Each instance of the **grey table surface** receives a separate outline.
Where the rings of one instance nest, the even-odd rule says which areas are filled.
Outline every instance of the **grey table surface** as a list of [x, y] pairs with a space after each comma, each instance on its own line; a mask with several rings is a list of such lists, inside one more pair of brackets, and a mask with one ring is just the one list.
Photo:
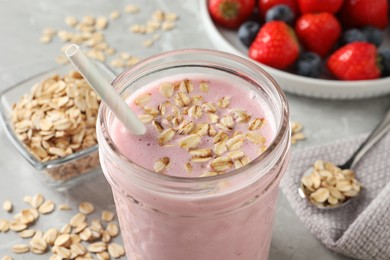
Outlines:
[[[199, 2], [195, 0], [145, 0], [117, 1], [99, 0], [82, 1], [74, 0], [61, 1], [39, 0], [0, 0], [0, 91], [5, 89], [22, 80], [56, 66], [55, 58], [60, 52], [61, 43], [58, 39], [47, 45], [42, 45], [39, 41], [42, 29], [49, 26], [56, 29], [66, 28], [64, 18], [70, 14], [80, 18], [87, 14], [108, 16], [110, 11], [119, 10], [124, 15], [118, 20], [110, 23], [106, 35], [109, 43], [119, 51], [126, 51], [143, 58], [165, 51], [182, 48], [218, 48], [209, 38], [199, 15]], [[92, 201], [98, 210], [108, 209], [115, 210], [110, 188], [101, 174], [69, 190], [59, 191], [48, 186], [45, 182], [18, 153], [1, 128], [0, 133], [0, 202], [8, 198], [14, 202], [16, 211], [24, 208], [23, 196], [40, 193], [58, 203], [68, 203], [74, 207], [73, 211], [64, 213], [57, 212], [42, 218], [34, 228], [43, 229], [54, 226], [59, 228], [69, 221], [70, 217], [76, 212], [78, 203], [85, 201]], [[303, 123], [307, 140], [294, 146], [293, 150], [320, 144], [370, 131], [379, 120], [390, 102], [390, 96], [356, 101], [335, 101], [312, 99], [288, 94], [292, 120]], [[307, 260], [350, 259], [328, 250], [309, 233], [298, 219], [284, 196], [280, 192], [269, 260]], [[155, 9], [176, 12], [180, 17], [177, 28], [167, 33], [161, 33], [161, 39], [151, 48], [142, 47], [142, 42], [146, 36], [134, 35], [127, 30], [132, 23], [144, 23]], [[15, 233], [0, 234], [0, 256], [11, 255], [16, 259], [47, 259], [48, 255], [38, 256], [30, 254], [16, 255], [11, 253], [10, 246], [23, 241]], [[123, 9], [129, 3], [135, 3], [141, 7], [141, 12], [136, 15], [125, 15]], [[0, 218], [9, 218], [8, 214], [0, 210]]]

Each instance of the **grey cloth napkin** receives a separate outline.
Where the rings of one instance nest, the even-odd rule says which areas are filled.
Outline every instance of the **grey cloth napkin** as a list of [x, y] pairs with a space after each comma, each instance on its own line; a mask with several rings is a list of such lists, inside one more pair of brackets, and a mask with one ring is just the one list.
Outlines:
[[318, 147], [293, 151], [289, 168], [281, 183], [282, 190], [299, 218], [315, 237], [321, 241], [326, 247], [343, 254], [359, 259], [390, 260], [390, 132], [369, 151], [356, 167], [357, 178], [361, 181], [364, 187], [360, 196], [341, 208], [328, 210], [317, 209], [299, 196], [297, 190], [299, 186], [301, 174], [318, 159], [329, 161], [339, 164], [344, 163], [364, 140], [366, 136], [360, 136]]

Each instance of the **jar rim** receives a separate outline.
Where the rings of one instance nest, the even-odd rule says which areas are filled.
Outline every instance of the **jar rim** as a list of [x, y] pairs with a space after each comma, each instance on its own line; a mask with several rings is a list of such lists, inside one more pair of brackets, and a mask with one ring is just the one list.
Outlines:
[[[238, 169], [235, 169], [223, 174], [213, 176], [197, 177], [184, 177], [159, 174], [151, 170], [144, 168], [126, 157], [121, 153], [113, 141], [108, 131], [107, 120], [108, 114], [112, 113], [104, 103], [100, 104], [97, 126], [97, 130], [103, 137], [105, 141], [104, 145], [114, 157], [117, 161], [126, 166], [130, 166], [147, 174], [151, 178], [162, 181], [167, 181], [175, 183], [200, 183], [206, 181], [215, 181], [227, 179], [230, 177], [239, 175], [255, 165], [260, 164], [272, 155], [275, 149], [280, 146], [285, 135], [290, 132], [289, 123], [289, 109], [287, 99], [284, 93], [278, 84], [271, 76], [271, 75], [258, 65], [251, 61], [242, 57], [229, 53], [220, 51], [204, 49], [182, 49], [162, 53], [143, 60], [134, 66], [128, 68], [119, 74], [111, 84], [117, 91], [117, 85], [123, 81], [131, 73], [143, 68], [146, 64], [175, 55], [191, 54], [195, 55], [199, 54], [208, 55], [238, 62], [253, 70], [258, 72], [266, 78], [276, 90], [277, 96], [280, 101], [282, 115], [277, 123], [278, 127], [276, 131], [275, 136], [267, 149], [262, 154], [258, 156], [249, 163]], [[99, 143], [99, 146], [103, 145]]]

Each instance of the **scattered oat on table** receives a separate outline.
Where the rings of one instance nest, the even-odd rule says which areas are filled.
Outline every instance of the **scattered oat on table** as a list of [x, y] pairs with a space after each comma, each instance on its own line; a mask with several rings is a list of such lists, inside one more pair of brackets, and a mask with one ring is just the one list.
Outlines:
[[114, 217], [114, 213], [110, 211], [102, 211], [101, 218], [103, 221], [108, 222], [112, 221]]
[[[61, 49], [61, 54], [56, 59], [57, 63], [61, 64], [65, 64], [69, 63], [68, 59], [63, 54], [64, 50], [72, 43], [78, 44], [84, 48], [88, 57], [103, 62], [107, 60], [109, 56], [115, 55], [116, 49], [108, 44], [105, 37], [104, 31], [108, 28], [110, 23], [120, 18], [121, 14], [118, 10], [114, 10], [109, 13], [107, 17], [103, 16], [96, 17], [91, 15], [84, 16], [80, 19], [73, 16], [69, 16], [65, 17], [64, 22], [68, 27], [64, 29], [55, 30], [49, 27], [44, 29], [40, 37], [41, 44], [49, 44], [57, 37], [61, 42], [65, 43]], [[146, 39], [142, 39], [142, 45], [147, 48], [152, 47], [156, 41], [160, 40], [160, 35], [155, 32], [160, 30], [163, 32], [169, 31], [175, 28], [178, 17], [177, 13], [169, 12], [165, 12], [161, 10], [156, 10], [150, 14], [150, 19], [143, 24], [131, 24], [130, 31], [136, 34], [148, 34], [153, 36]], [[117, 58], [111, 61], [111, 65], [116, 68], [122, 68], [133, 65], [140, 60], [134, 57], [130, 60], [122, 61]], [[129, 4], [124, 7], [124, 12], [128, 14], [135, 14], [141, 11], [139, 7], [133, 4]]]
[[143, 43], [144, 46], [149, 48], [150, 47], [152, 46], [154, 42], [152, 41], [154, 40], [148, 39], [150, 40], [145, 40]]
[[152, 14], [149, 20], [144, 24], [132, 24], [129, 29], [132, 33], [144, 35], [142, 34], [154, 34], [152, 38], [143, 41], [143, 46], [149, 48], [157, 41], [160, 39], [160, 35], [154, 33], [161, 29], [163, 32], [173, 30], [176, 26], [176, 22], [178, 18], [178, 15], [174, 13], [167, 13], [161, 10], [155, 10]]
[[10, 230], [10, 221], [5, 219], [0, 219], [0, 232], [6, 233], [7, 232]]
[[70, 205], [66, 204], [60, 204], [58, 207], [59, 209], [64, 211], [67, 210], [65, 211], [70, 210], [72, 209]]
[[94, 212], [94, 207], [92, 203], [88, 202], [82, 202], [81, 204], [80, 202], [79, 209], [80, 213], [87, 215], [88, 215]]
[[56, 32], [54, 29], [50, 28], [45, 28], [42, 32], [42, 34], [40, 38], [40, 42], [44, 44], [50, 43], [52, 40]]
[[42, 194], [37, 194], [33, 196], [30, 204], [32, 207], [37, 209], [38, 207], [42, 205], [45, 199]]
[[303, 125], [301, 123], [297, 122], [290, 122], [291, 124], [291, 142], [292, 144], [296, 144], [298, 141], [302, 141], [302, 140], [306, 139], [306, 138], [302, 131], [303, 129]]
[[7, 200], [6, 199], [3, 203], [3, 210], [5, 210], [7, 212], [11, 212], [13, 209], [13, 205], [11, 201]]
[[[0, 219], [0, 232], [6, 232], [11, 228], [14, 232], [18, 232], [21, 238], [25, 239], [23, 243], [17, 243], [13, 245], [11, 249], [14, 254], [24, 254], [31, 253], [41, 255], [50, 254], [49, 259], [94, 259], [94, 254], [99, 259], [119, 258], [126, 255], [123, 246], [112, 241], [119, 233], [119, 228], [117, 224], [111, 220], [114, 218], [114, 213], [109, 211], [102, 211], [102, 220], [109, 223], [105, 225], [98, 219], [88, 220], [86, 215], [79, 213], [70, 219], [69, 224], [65, 225], [61, 230], [54, 228], [50, 228], [45, 231], [30, 229], [40, 218], [40, 214], [48, 214], [52, 212], [51, 205], [56, 203], [44, 199], [41, 194], [37, 194], [29, 199], [30, 208], [23, 209], [19, 212], [15, 214], [11, 220]], [[89, 202], [82, 202], [80, 206], [81, 211], [91, 213], [95, 208], [93, 204]], [[1, 260], [13, 260], [8, 256], [3, 256]], [[36, 209], [46, 208], [47, 206], [51, 210], [43, 210], [43, 213]]]
[[141, 9], [137, 6], [133, 4], [129, 4], [125, 6], [125, 12], [129, 14], [134, 14], [139, 12], [140, 10]]
[[40, 38], [40, 42], [44, 44], [50, 43], [52, 41], [52, 37], [47, 35], [42, 35]]
[[25, 244], [16, 244], [12, 247], [12, 251], [17, 254], [21, 254], [29, 252], [30, 250], [29, 246]]
[[44, 214], [48, 214], [54, 211], [55, 207], [55, 205], [52, 201], [48, 200], [45, 201], [45, 202], [40, 205], [38, 209], [39, 213]]
[[112, 243], [108, 245], [108, 251], [110, 256], [116, 259], [124, 255], [125, 253], [123, 246], [115, 243]]
[[26, 229], [19, 233], [20, 237], [25, 238], [30, 238], [34, 236], [36, 232], [35, 230], [30, 229]]
[[[108, 56], [111, 56], [115, 54], [115, 49], [107, 43], [104, 32], [107, 28], [109, 24], [108, 17], [100, 16], [96, 17], [89, 15], [83, 17], [80, 21], [75, 17], [69, 16], [65, 18], [65, 24], [71, 28], [61, 29], [57, 31], [50, 28], [43, 30], [40, 40], [41, 42], [46, 44], [51, 42], [57, 36], [64, 44], [60, 51], [63, 53], [66, 48], [72, 43], [74, 43], [82, 46], [86, 51], [87, 56], [102, 62], [106, 60]], [[56, 58], [57, 63], [66, 64], [70, 61], [62, 54]], [[113, 11], [110, 15], [112, 19], [118, 19], [121, 13]]]
[[121, 15], [119, 11], [114, 11], [110, 12], [110, 17], [112, 20], [116, 20], [120, 18]]
[[78, 24], [78, 20], [73, 16], [69, 16], [65, 18], [65, 22], [68, 26], [73, 27], [74, 27]]
[[27, 195], [23, 197], [23, 201], [28, 204], [31, 205], [32, 201], [32, 197], [28, 195]]

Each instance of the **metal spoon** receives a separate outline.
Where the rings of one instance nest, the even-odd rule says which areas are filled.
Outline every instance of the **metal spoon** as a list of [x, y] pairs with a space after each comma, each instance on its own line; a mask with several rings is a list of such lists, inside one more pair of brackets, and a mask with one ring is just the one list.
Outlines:
[[[343, 164], [338, 166], [339, 168], [344, 169], [353, 169], [356, 165], [362, 158], [372, 147], [372, 146], [384, 136], [386, 132], [390, 130], [390, 107], [381, 121], [367, 138], [353, 154], [350, 159], [349, 159]], [[325, 205], [321, 203], [315, 203], [309, 199], [309, 193], [305, 187], [301, 184], [298, 189], [299, 195], [303, 198], [305, 198], [311, 203], [315, 206], [322, 209], [338, 208], [343, 206], [351, 200], [349, 199], [345, 200], [344, 202], [333, 205]], [[303, 173], [303, 177], [309, 175], [314, 169], [311, 167]]]

